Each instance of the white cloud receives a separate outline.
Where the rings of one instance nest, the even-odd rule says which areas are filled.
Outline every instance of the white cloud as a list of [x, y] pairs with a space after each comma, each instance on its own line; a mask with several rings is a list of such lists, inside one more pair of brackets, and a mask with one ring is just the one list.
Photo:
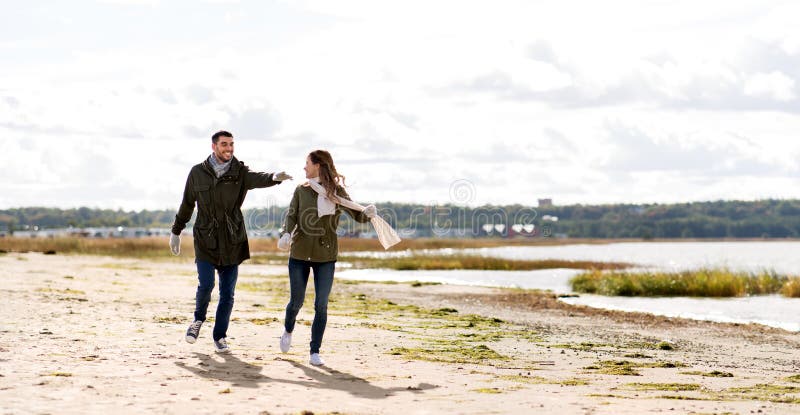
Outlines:
[[[0, 146], [12, 149], [11, 174], [0, 178], [1, 206], [44, 205], [140, 208], [175, 207], [188, 169], [209, 154], [211, 133], [226, 128], [236, 135], [237, 155], [255, 169], [286, 170], [298, 178], [307, 152], [318, 147], [331, 149], [357, 200], [448, 201], [450, 184], [464, 178], [476, 184], [476, 203], [534, 203], [536, 198], [552, 196], [558, 203], [694, 200], [712, 198], [800, 197], [798, 178], [800, 153], [797, 85], [800, 60], [800, 31], [792, 18], [799, 6], [784, 2], [611, 1], [607, 2], [406, 2], [344, 1], [263, 2], [245, 1], [136, 1], [16, 4], [0, 17], [8, 35], [0, 42]], [[292, 184], [250, 194], [247, 206], [290, 198]]]
[[774, 71], [769, 73], [757, 73], [753, 75], [745, 81], [744, 89], [744, 93], [750, 96], [759, 97], [764, 97], [781, 101], [790, 101], [796, 99], [795, 88], [796, 83], [795, 80], [778, 71]]

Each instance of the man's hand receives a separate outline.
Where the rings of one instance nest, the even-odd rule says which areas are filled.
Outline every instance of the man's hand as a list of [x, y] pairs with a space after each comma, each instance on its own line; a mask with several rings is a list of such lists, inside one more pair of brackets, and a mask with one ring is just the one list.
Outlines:
[[180, 237], [179, 235], [171, 234], [170, 236], [169, 245], [172, 253], [176, 256], [180, 254]]
[[370, 219], [376, 216], [377, 216], [377, 209], [375, 205], [367, 205], [363, 212]]
[[273, 175], [273, 180], [275, 181], [279, 181], [292, 180], [292, 176], [289, 175], [283, 171], [280, 172]]

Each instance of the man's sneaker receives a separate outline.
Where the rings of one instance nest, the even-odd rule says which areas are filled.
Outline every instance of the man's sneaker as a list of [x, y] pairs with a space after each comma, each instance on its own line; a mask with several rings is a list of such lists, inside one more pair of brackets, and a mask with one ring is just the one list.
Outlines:
[[291, 341], [292, 337], [291, 333], [284, 331], [283, 335], [281, 336], [280, 343], [280, 349], [283, 353], [287, 353], [290, 349], [291, 345]]
[[203, 323], [204, 322], [200, 320], [195, 320], [189, 327], [186, 333], [186, 337], [185, 338], [186, 342], [191, 343], [191, 344], [195, 343], [198, 337], [200, 329]]
[[321, 366], [325, 365], [325, 363], [320, 356], [319, 353], [313, 353], [310, 355], [310, 359], [309, 361], [311, 365], [317, 366]]
[[222, 338], [214, 341], [215, 348], [217, 353], [227, 353], [231, 350], [227, 344], [226, 338]]

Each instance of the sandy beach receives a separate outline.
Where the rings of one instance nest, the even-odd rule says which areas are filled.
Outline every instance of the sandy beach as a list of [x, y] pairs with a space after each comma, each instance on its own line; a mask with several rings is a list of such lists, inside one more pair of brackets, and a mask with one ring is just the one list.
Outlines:
[[[313, 288], [300, 315], [291, 352], [283, 355], [277, 348], [289, 289], [285, 266], [242, 264], [229, 334], [232, 354], [214, 354], [210, 322], [204, 326], [197, 344], [185, 343], [184, 334], [193, 312], [196, 275], [193, 262], [32, 253], [7, 253], [0, 256], [5, 278], [0, 324], [0, 407], [3, 413], [298, 413], [385, 414], [476, 413], [637, 414], [648, 413], [800, 413], [800, 334], [756, 325], [723, 324], [592, 309], [563, 303], [543, 292], [463, 286], [362, 283], [337, 280], [330, 300], [328, 326], [321, 351], [328, 365], [320, 368], [308, 365], [309, 324], [313, 316]], [[216, 308], [216, 293], [209, 314]]]

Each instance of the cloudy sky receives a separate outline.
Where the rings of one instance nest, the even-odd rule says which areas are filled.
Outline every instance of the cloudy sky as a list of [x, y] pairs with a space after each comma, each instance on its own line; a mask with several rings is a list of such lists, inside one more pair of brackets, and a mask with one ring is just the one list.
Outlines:
[[[537, 198], [552, 197], [556, 203], [660, 202], [800, 197], [800, 25], [800, 3], [789, 1], [480, 1], [157, 1], [3, 1], [0, 19], [0, 142], [5, 156], [0, 181], [0, 208], [25, 206], [90, 207], [134, 209], [177, 208], [188, 169], [210, 153], [210, 134], [223, 128], [235, 133], [236, 155], [256, 171], [287, 171], [300, 179], [306, 154], [317, 147], [331, 151], [356, 200], [484, 204], [518, 203], [535, 207]], [[245, 207], [287, 204], [297, 181], [251, 193]]]

